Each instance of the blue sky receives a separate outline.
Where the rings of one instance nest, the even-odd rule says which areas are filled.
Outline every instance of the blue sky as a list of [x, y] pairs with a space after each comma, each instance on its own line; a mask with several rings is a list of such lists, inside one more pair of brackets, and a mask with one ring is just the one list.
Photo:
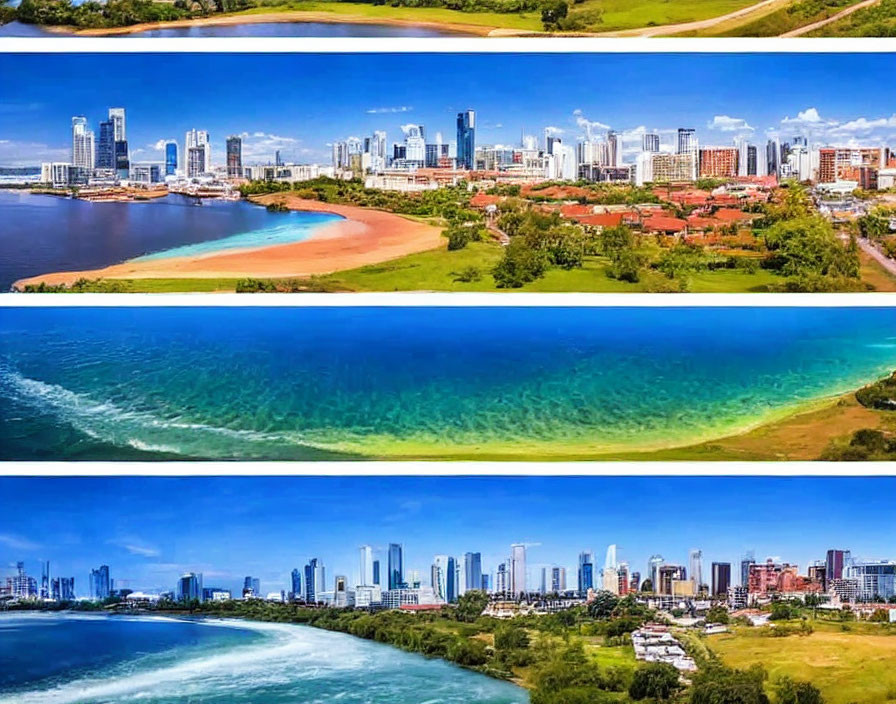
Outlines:
[[78, 593], [85, 592], [89, 569], [107, 563], [118, 584], [136, 589], [172, 589], [180, 572], [203, 571], [205, 584], [239, 590], [245, 575], [259, 576], [263, 592], [288, 588], [288, 573], [314, 556], [324, 560], [329, 582], [336, 573], [357, 581], [357, 547], [368, 543], [381, 552], [390, 541], [405, 544], [405, 569], [417, 569], [426, 582], [434, 553], [482, 552], [483, 568], [491, 572], [508, 555], [511, 542], [527, 542], [530, 586], [537, 586], [540, 565], [565, 565], [572, 585], [579, 551], [593, 549], [600, 565], [609, 543], [617, 543], [620, 558], [644, 574], [649, 555], [660, 552], [667, 561], [686, 564], [689, 548], [702, 548], [706, 571], [713, 560], [736, 563], [746, 550], [755, 550], [757, 559], [773, 556], [804, 567], [833, 547], [851, 549], [854, 555], [871, 558], [896, 558], [892, 529], [896, 515], [896, 478], [706, 477], [343, 477], [45, 478], [0, 478], [3, 524], [0, 530], [0, 577], [11, 573], [17, 560], [24, 560], [30, 574], [39, 575], [39, 559], [50, 559], [53, 575], [74, 576]]
[[540, 135], [547, 126], [572, 141], [589, 127], [600, 133], [610, 127], [623, 133], [629, 154], [638, 147], [643, 130], [659, 131], [664, 144], [671, 145], [673, 132], [679, 126], [696, 127], [703, 144], [730, 144], [735, 136], [746, 135], [762, 143], [770, 133], [787, 138], [800, 133], [827, 144], [896, 144], [896, 114], [886, 92], [896, 70], [896, 54], [206, 54], [133, 54], [1, 55], [0, 66], [0, 165], [33, 165], [49, 159], [70, 159], [70, 117], [85, 114], [95, 130], [109, 106], [124, 106], [128, 113], [128, 136], [134, 161], [160, 159], [157, 143], [168, 138], [182, 142], [188, 128], [207, 129], [219, 159], [227, 134], [244, 134], [244, 160], [266, 162], [279, 147], [286, 159], [301, 162], [329, 162], [328, 143], [349, 136], [363, 136], [384, 128], [389, 143], [401, 140], [401, 124], [423, 123], [429, 136], [441, 131], [446, 142], [454, 139], [456, 112], [470, 107], [478, 111], [477, 143], [517, 144], [522, 132]]

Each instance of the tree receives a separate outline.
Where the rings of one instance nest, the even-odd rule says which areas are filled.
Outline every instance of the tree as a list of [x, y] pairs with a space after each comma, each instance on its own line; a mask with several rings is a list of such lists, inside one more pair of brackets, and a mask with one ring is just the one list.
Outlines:
[[678, 671], [671, 665], [667, 663], [653, 663], [635, 670], [632, 682], [628, 690], [629, 696], [634, 700], [641, 700], [649, 698], [659, 701], [666, 701], [672, 698], [681, 688]]
[[524, 628], [511, 624], [507, 624], [499, 627], [495, 630], [494, 637], [495, 648], [501, 650], [524, 649], [529, 647], [529, 636]]
[[504, 255], [501, 261], [495, 266], [492, 273], [498, 288], [518, 288], [544, 275], [548, 265], [547, 257], [544, 252], [531, 249], [522, 239], [514, 238], [504, 250]]
[[602, 619], [609, 618], [613, 613], [620, 599], [611, 592], [606, 590], [602, 590], [596, 593], [594, 600], [588, 606], [588, 613], [590, 617], [597, 619]]
[[706, 623], [728, 624], [730, 619], [728, 610], [722, 606], [713, 606], [706, 614]]
[[482, 613], [488, 604], [489, 598], [485, 592], [480, 590], [469, 590], [459, 597], [454, 612], [456, 616], [457, 620], [470, 623], [474, 622]]
[[767, 674], [761, 666], [754, 666], [747, 670], [737, 670], [714, 664], [700, 670], [694, 677], [691, 693], [690, 704], [769, 704], [769, 700], [762, 687]]
[[808, 682], [796, 682], [787, 676], [783, 676], [775, 682], [776, 704], [824, 704], [824, 699], [819, 691], [815, 686]]
[[567, 16], [569, 8], [565, 0], [547, 0], [541, 4], [541, 17], [543, 25], [547, 29], [551, 29], [556, 26], [558, 22]]

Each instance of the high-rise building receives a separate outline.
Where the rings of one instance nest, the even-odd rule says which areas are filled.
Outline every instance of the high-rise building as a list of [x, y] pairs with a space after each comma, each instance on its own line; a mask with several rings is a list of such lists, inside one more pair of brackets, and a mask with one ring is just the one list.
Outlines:
[[488, 593], [490, 591], [489, 574], [482, 574], [481, 589], [484, 592]]
[[840, 579], [844, 577], [844, 569], [850, 559], [851, 555], [850, 550], [829, 549], [826, 554], [825, 567], [825, 575], [827, 580]]
[[49, 561], [41, 561], [41, 582], [39, 594], [41, 599], [47, 599], [51, 598], [50, 566]]
[[685, 566], [664, 564], [659, 567], [658, 587], [653, 590], [657, 593], [667, 595], [672, 595], [675, 593], [674, 586], [674, 582], [681, 582], [687, 580], [687, 572]]
[[703, 555], [701, 550], [697, 549], [691, 549], [689, 552], [689, 563], [688, 567], [691, 580], [694, 582], [695, 592], [699, 591], [700, 587], [704, 584], [702, 566], [703, 566], [702, 559]]
[[172, 140], [165, 143], [165, 176], [175, 175], [178, 167], [178, 147], [176, 142]]
[[632, 571], [630, 579], [630, 590], [635, 592], [640, 591], [641, 583], [641, 574], [637, 571]]
[[780, 141], [776, 138], [774, 139], [768, 139], [766, 146], [766, 173], [769, 175], [773, 175], [777, 176], [779, 173], [781, 154], [781, 148]]
[[474, 590], [481, 589], [482, 576], [481, 563], [481, 555], [478, 551], [477, 553], [467, 552], [464, 557], [465, 586], [466, 590]]
[[114, 141], [127, 141], [126, 129], [125, 110], [124, 108], [109, 108], [108, 113], [108, 118], [113, 124], [114, 130], [113, 137]]
[[297, 599], [305, 597], [302, 590], [302, 578], [300, 570], [298, 568], [294, 568], [291, 573], [291, 599]]
[[604, 569], [611, 569], [615, 570], [618, 566], [617, 555], [617, 547], [614, 543], [608, 546], [605, 558], [605, 562]]
[[645, 133], [642, 137], [642, 151], [647, 152], [655, 153], [659, 152], [660, 146], [660, 142], [659, 135], [654, 133]]
[[588, 590], [594, 588], [594, 554], [590, 551], [584, 551], [579, 554], [578, 577], [578, 591], [580, 595], [586, 594]]
[[197, 600], [201, 601], [203, 597], [202, 573], [196, 573], [190, 572], [184, 574], [179, 578], [177, 586], [177, 597], [178, 601], [188, 601]]
[[359, 548], [359, 586], [373, 586], [373, 551], [371, 545], [364, 545]]
[[660, 593], [660, 568], [665, 562], [662, 555], [656, 554], [650, 557], [648, 561], [648, 571], [647, 569], [648, 578], [651, 583], [651, 591], [655, 593]]
[[187, 148], [187, 163], [186, 174], [188, 178], [195, 178], [207, 171], [206, 158], [206, 151], [204, 147], [200, 146], [192, 146]]
[[[192, 129], [185, 133], [185, 150], [188, 156], [187, 171], [187, 177], [193, 177], [197, 176], [201, 173], [210, 172], [212, 169], [211, 149], [208, 131]], [[201, 149], [203, 153], [202, 158], [190, 152], [194, 149]], [[195, 169], [201, 165], [202, 171], [195, 171]]]
[[246, 576], [244, 579], [244, 585], [242, 593], [242, 597], [254, 597], [259, 598], [262, 596], [259, 578], [255, 578], [251, 576]]
[[387, 561], [388, 561], [388, 590], [400, 589], [405, 586], [404, 574], [402, 560], [403, 549], [401, 544], [389, 544]]
[[703, 178], [732, 178], [738, 176], [738, 149], [734, 147], [706, 147], [699, 149], [699, 175]]
[[74, 577], [60, 577], [51, 580], [51, 598], [57, 601], [71, 601], [75, 599], [74, 588]]
[[551, 570], [551, 591], [559, 593], [565, 592], [567, 588], [566, 581], [566, 568], [564, 567], [554, 566]]
[[388, 156], [387, 151], [387, 136], [385, 131], [375, 131], [372, 136], [365, 139], [365, 152], [369, 157], [369, 168], [372, 173], [381, 173], [386, 169]]
[[457, 114], [457, 162], [458, 168], [470, 170], [474, 169], [475, 151], [475, 113], [472, 109]]
[[758, 155], [758, 151], [756, 145], [747, 145], [746, 172], [746, 176], [755, 176], [760, 175], [758, 171], [759, 166]]
[[677, 132], [677, 153], [682, 154], [689, 153], [697, 150], [697, 146], [696, 130], [692, 128], [679, 128]]
[[325, 568], [322, 562], [317, 558], [312, 558], [305, 567], [305, 601], [310, 604], [317, 603], [326, 589], [325, 584]]
[[723, 596], [727, 595], [729, 587], [731, 587], [731, 564], [726, 562], [712, 562], [712, 579], [711, 592], [713, 596]]
[[511, 555], [509, 563], [510, 567], [510, 579], [509, 590], [512, 594], [517, 595], [526, 591], [526, 549], [524, 544], [513, 544], [511, 547]]
[[373, 562], [373, 585], [377, 586], [381, 586], [380, 564], [380, 560], [376, 558]]
[[103, 600], [107, 598], [111, 595], [111, 586], [109, 569], [108, 565], [102, 565], [97, 569], [91, 570], [89, 580], [89, 595], [92, 600]]
[[741, 568], [740, 572], [741, 580], [740, 586], [744, 588], [748, 588], [750, 569], [751, 565], [755, 564], [755, 555], [753, 551], [748, 551], [742, 559], [740, 564]]
[[426, 151], [425, 146], [424, 127], [421, 125], [408, 124], [402, 128], [405, 134], [405, 158], [407, 165], [415, 167], [423, 167], [425, 164], [425, 155]]
[[439, 555], [435, 555], [431, 567], [431, 584], [437, 599], [443, 602], [450, 603], [450, 598], [453, 594], [453, 586], [449, 589], [449, 585], [453, 580], [454, 564], [453, 559], [446, 555], [443, 554]]
[[99, 138], [97, 142], [96, 149], [95, 168], [110, 170], [115, 169], [115, 149], [114, 122], [111, 120], [100, 122], [99, 129]]
[[865, 560], [852, 560], [847, 557], [844, 569], [844, 578], [856, 583], [856, 600], [869, 602], [871, 601], [884, 602], [896, 597], [896, 561], [892, 560], [869, 561]]
[[[226, 140], [226, 165], [228, 178], [242, 178], [243, 174], [241, 155], [241, 137], [234, 135], [230, 135]], [[277, 154], [279, 160], [279, 150]]]
[[88, 127], [86, 117], [80, 116], [72, 117], [72, 165], [77, 168], [84, 169], [89, 172], [93, 170], [95, 162], [95, 155], [94, 133]]
[[114, 167], [117, 173], [118, 178], [123, 179], [127, 179], [130, 171], [130, 166], [128, 142], [125, 140], [116, 140], [114, 143]]

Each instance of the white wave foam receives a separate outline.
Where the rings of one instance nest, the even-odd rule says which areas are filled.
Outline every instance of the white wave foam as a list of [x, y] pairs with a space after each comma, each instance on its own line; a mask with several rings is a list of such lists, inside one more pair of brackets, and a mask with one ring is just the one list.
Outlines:
[[230, 428], [185, 420], [179, 417], [165, 419], [146, 412], [126, 410], [109, 401], [98, 401], [85, 394], [76, 393], [60, 385], [45, 382], [27, 377], [0, 364], [0, 382], [21, 400], [40, 409], [51, 411], [77, 430], [96, 440], [140, 450], [201, 457], [222, 458], [238, 457], [242, 458], [265, 457], [267, 449], [274, 447], [286, 448], [296, 446], [325, 451], [337, 451], [337, 447], [325, 443], [311, 442], [295, 433], [268, 433], [260, 431]]

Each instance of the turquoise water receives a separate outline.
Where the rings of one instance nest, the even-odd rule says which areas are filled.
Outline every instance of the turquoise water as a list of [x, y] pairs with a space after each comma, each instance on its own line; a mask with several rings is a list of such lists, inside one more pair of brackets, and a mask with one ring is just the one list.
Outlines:
[[282, 704], [339, 702], [347, 704], [527, 704], [529, 694], [516, 686], [382, 645], [304, 626], [215, 620], [188, 622], [165, 618], [91, 615], [0, 614], [0, 660], [4, 664], [0, 682], [0, 704], [118, 704], [123, 703]]
[[267, 227], [256, 229], [227, 236], [220, 239], [196, 243], [167, 249], [135, 258], [133, 261], [145, 261], [176, 257], [198, 256], [212, 254], [223, 253], [229, 250], [254, 249], [302, 241], [309, 238], [321, 227], [345, 219], [341, 216], [327, 213], [301, 212], [298, 218], [292, 217], [281, 223]]
[[322, 459], [338, 457], [404, 457], [592, 455], [610, 451], [682, 445], [731, 434], [793, 410], [803, 403], [850, 391], [896, 368], [896, 309], [743, 308], [196, 308], [0, 309], [0, 451], [6, 459]]

